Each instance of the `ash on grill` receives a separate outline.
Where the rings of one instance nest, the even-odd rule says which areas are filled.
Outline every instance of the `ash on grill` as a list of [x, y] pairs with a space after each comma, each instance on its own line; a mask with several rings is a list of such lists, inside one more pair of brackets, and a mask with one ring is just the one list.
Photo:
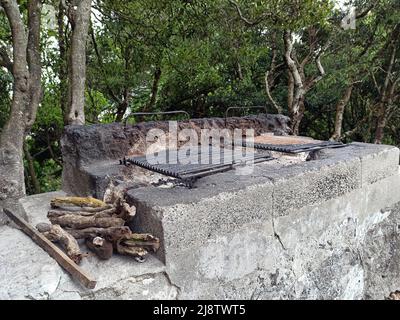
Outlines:
[[[177, 160], [179, 151], [161, 149], [156, 152], [157, 156], [153, 154], [141, 155], [128, 158], [124, 158], [120, 160], [120, 165], [128, 166], [132, 165], [175, 179], [179, 183], [191, 188], [198, 179], [215, 174], [230, 171], [238, 167], [249, 164], [253, 164], [270, 161], [277, 161], [284, 164], [289, 165], [296, 161], [307, 161], [310, 155], [320, 150], [345, 147], [346, 145], [339, 142], [323, 141], [314, 140], [307, 137], [283, 136], [277, 136], [269, 134], [264, 134], [259, 136], [255, 137], [254, 141], [247, 141], [235, 142], [232, 146], [224, 144], [217, 147], [211, 145], [207, 148], [198, 147], [198, 151], [191, 154], [181, 162]], [[162, 185], [165, 180], [161, 179], [156, 185]], [[243, 150], [246, 150], [246, 157], [243, 156]], [[160, 163], [157, 159], [163, 159], [164, 162]], [[212, 160], [217, 156], [217, 162]], [[202, 159], [206, 160], [204, 163]]]
[[58, 243], [63, 247], [67, 254], [78, 265], [87, 254], [83, 254], [78, 241], [84, 241], [88, 249], [94, 253], [101, 259], [106, 260], [111, 258], [114, 253], [131, 256], [140, 262], [144, 262], [149, 252], [154, 252], [158, 250], [160, 245], [159, 239], [149, 234], [134, 234], [126, 224], [132, 220], [136, 213], [136, 208], [129, 205], [125, 202], [121, 196], [121, 191], [117, 189], [112, 189], [105, 197], [105, 202], [92, 198], [69, 197], [61, 198], [56, 198], [51, 201], [51, 205], [52, 209], [48, 212], [48, 218], [51, 224], [44, 223], [37, 225], [37, 229], [52, 242]]
[[188, 187], [192, 188], [197, 180], [204, 177], [232, 170], [238, 167], [253, 163], [253, 164], [273, 160], [269, 153], [262, 152], [257, 154], [253, 151], [243, 156], [243, 152], [242, 148], [236, 149], [220, 148], [210, 146], [209, 148], [201, 149], [194, 153], [189, 155], [182, 164], [178, 159], [178, 151], [172, 150], [163, 150], [158, 153], [158, 157], [168, 160], [164, 163], [154, 164], [154, 155], [141, 156], [130, 158], [125, 158], [120, 161], [120, 164], [127, 165], [131, 164], [170, 177], [174, 178]]

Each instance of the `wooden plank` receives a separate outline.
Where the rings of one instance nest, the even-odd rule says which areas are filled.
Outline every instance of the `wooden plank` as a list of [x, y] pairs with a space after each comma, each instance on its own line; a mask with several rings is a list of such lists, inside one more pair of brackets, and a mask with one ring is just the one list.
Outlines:
[[34, 228], [27, 222], [23, 219], [17, 216], [10, 211], [6, 209], [4, 209], [5, 214], [30, 237], [36, 243], [43, 249], [53, 258], [57, 261], [58, 264], [68, 272], [71, 276], [85, 287], [89, 289], [94, 289], [96, 285], [96, 281], [91, 278], [88, 274], [77, 265], [60, 249]]

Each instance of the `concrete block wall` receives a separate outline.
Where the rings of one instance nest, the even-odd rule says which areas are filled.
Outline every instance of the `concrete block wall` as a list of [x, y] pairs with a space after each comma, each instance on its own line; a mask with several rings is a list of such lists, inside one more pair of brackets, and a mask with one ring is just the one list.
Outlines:
[[[323, 151], [317, 160], [285, 167], [272, 163], [258, 166], [253, 174], [244, 178], [225, 173], [203, 179], [194, 190], [147, 187], [132, 190], [128, 195], [134, 204], [145, 207], [139, 220], [140, 229], [149, 229], [156, 220], [164, 245], [159, 258], [166, 263], [166, 269], [173, 283], [181, 288], [181, 298], [296, 298], [300, 299], [309, 298], [329, 299], [333, 298], [360, 299], [366, 296], [366, 292], [373, 292], [367, 270], [375, 265], [363, 265], [363, 256], [368, 255], [367, 234], [392, 218], [393, 209], [383, 210], [400, 202], [399, 150], [395, 147], [355, 144], [347, 148]], [[383, 292], [382, 286], [393, 287], [400, 281], [395, 281], [390, 285], [381, 281], [378, 292]]]
[[[362, 144], [353, 144], [347, 148], [321, 151], [316, 160], [289, 166], [271, 162], [257, 165], [250, 176], [237, 176], [229, 172], [201, 179], [195, 189], [146, 187], [131, 190], [128, 195], [131, 202], [138, 206], [138, 215], [134, 225], [139, 231], [152, 232], [161, 238], [163, 247], [158, 256], [151, 256], [147, 263], [140, 264], [128, 258], [117, 256], [105, 263], [92, 256], [85, 259], [82, 267], [97, 278], [98, 286], [93, 290], [84, 289], [78, 285], [42, 250], [20, 231], [6, 226], [0, 227], [0, 272], [5, 276], [0, 279], [0, 299], [241, 299], [384, 299], [391, 292], [400, 289], [400, 195], [399, 150], [393, 147]], [[46, 220], [47, 204], [56, 193], [29, 197], [21, 201], [31, 223], [35, 224]]]

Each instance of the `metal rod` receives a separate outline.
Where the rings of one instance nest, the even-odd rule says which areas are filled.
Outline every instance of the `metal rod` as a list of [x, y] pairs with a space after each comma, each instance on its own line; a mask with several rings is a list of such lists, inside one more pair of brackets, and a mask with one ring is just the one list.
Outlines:
[[267, 107], [265, 106], [251, 106], [247, 107], [230, 107], [226, 110], [225, 115], [225, 122], [228, 117], [229, 111], [234, 110], [239, 110], [256, 109], [264, 109], [266, 114], [267, 113], [268, 113]]
[[[323, 142], [325, 143], [315, 144], [293, 145], [280, 145], [264, 144], [256, 143], [250, 145], [256, 149], [266, 150], [279, 152], [297, 154], [297, 153], [306, 152], [316, 151], [329, 148], [340, 148], [348, 146], [340, 143], [328, 142]], [[243, 146], [247, 146], [247, 142], [243, 142]]]
[[125, 127], [126, 127], [128, 119], [132, 117], [138, 116], [153, 115], [164, 115], [181, 114], [185, 114], [188, 118], [189, 121], [191, 117], [189, 113], [183, 110], [178, 110], [176, 111], [157, 112], [144, 112], [132, 113], [125, 118], [124, 123]]

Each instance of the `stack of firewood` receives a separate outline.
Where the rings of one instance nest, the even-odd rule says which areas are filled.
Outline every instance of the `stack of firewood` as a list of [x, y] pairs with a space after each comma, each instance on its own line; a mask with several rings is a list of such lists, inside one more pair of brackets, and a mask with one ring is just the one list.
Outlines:
[[114, 252], [124, 255], [128, 255], [134, 257], [138, 262], [143, 262], [148, 253], [157, 251], [159, 247], [159, 239], [149, 234], [134, 234], [126, 223], [131, 222], [136, 213], [136, 208], [129, 205], [124, 201], [119, 198], [112, 203], [108, 203], [92, 198], [65, 197], [61, 198], [56, 198], [51, 201], [51, 209], [48, 213], [48, 218], [52, 224], [41, 223], [37, 227], [38, 231], [51, 241], [59, 244], [63, 247], [67, 254], [78, 265], [87, 254], [82, 253], [79, 245], [78, 240], [84, 240], [88, 248], [100, 258], [105, 260], [110, 259]]

